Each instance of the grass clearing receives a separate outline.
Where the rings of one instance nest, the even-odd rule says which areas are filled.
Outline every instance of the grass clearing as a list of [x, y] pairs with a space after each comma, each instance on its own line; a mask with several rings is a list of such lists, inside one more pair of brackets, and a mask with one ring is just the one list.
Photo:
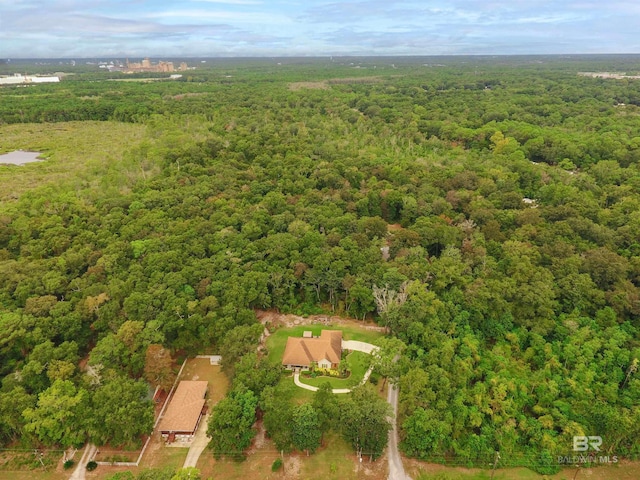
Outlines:
[[310, 480], [341, 479], [387, 479], [387, 462], [383, 458], [370, 463], [368, 457], [360, 464], [356, 462], [356, 457], [351, 448], [338, 434], [332, 432], [325, 437], [325, 446], [309, 457], [302, 454], [299, 456], [300, 462], [299, 478]]
[[299, 377], [301, 382], [309, 385], [318, 387], [322, 384], [328, 382], [331, 384], [332, 388], [350, 388], [359, 384], [362, 380], [370, 364], [370, 355], [359, 351], [353, 351], [347, 356], [345, 360], [351, 373], [350, 377], [344, 379], [325, 376], [321, 376], [314, 378], [306, 377], [302, 375]]
[[287, 374], [282, 376], [278, 386], [279, 390], [281, 387], [286, 394], [286, 398], [291, 398], [294, 403], [299, 404], [310, 402], [312, 401], [314, 396], [314, 392], [298, 387], [294, 383], [293, 374], [287, 371]]
[[314, 325], [302, 325], [291, 327], [279, 328], [266, 339], [266, 345], [268, 352], [268, 359], [271, 364], [281, 363], [288, 337], [302, 337], [303, 331], [311, 331], [314, 336], [319, 336], [322, 330], [342, 330], [344, 340], [356, 340], [370, 343], [374, 343], [383, 336], [380, 332], [369, 330], [355, 326], [312, 324]]
[[309, 456], [299, 452], [284, 455], [284, 469], [276, 472], [271, 472], [271, 465], [280, 455], [270, 440], [266, 440], [263, 445], [243, 462], [236, 462], [224, 459], [216, 461], [210, 451], [205, 451], [200, 458], [197, 467], [201, 470], [202, 478], [209, 478], [231, 480], [261, 479], [272, 480], [284, 478], [306, 480], [354, 480], [362, 478], [373, 480], [382, 480], [387, 478], [387, 462], [381, 459], [375, 462], [369, 463], [367, 459], [361, 464], [359, 473], [356, 458], [348, 444], [338, 435], [330, 432], [325, 439], [325, 446]]
[[209, 384], [209, 390], [207, 394], [207, 404], [210, 409], [223, 398], [225, 397], [229, 387], [229, 382], [227, 377], [222, 371], [220, 365], [211, 365], [209, 359], [205, 358], [194, 358], [188, 359], [179, 380], [206, 380]]
[[[494, 480], [570, 480], [574, 479], [579, 480], [637, 480], [640, 469], [637, 462], [623, 462], [618, 464], [591, 468], [582, 468], [578, 471], [574, 468], [567, 468], [554, 475], [542, 475], [526, 468], [519, 468], [497, 469], [494, 476]], [[404, 461], [406, 472], [415, 480], [491, 480], [491, 469], [484, 470], [475, 468], [452, 467], [436, 464], [430, 464], [411, 459]]]
[[17, 166], [0, 166], [0, 184], [6, 186], [0, 194], [0, 202], [14, 201], [26, 192], [45, 185], [55, 188], [75, 191], [95, 186], [104, 187], [107, 179], [110, 186], [116, 186], [120, 189], [126, 188], [141, 175], [140, 166], [136, 170], [131, 166], [126, 166], [124, 160], [126, 153], [141, 143], [145, 135], [146, 127], [138, 124], [114, 122], [76, 122], [0, 125], [0, 153], [20, 150], [41, 152], [46, 161]]
[[67, 480], [71, 475], [72, 470], [68, 472], [64, 472], [52, 471], [48, 472], [34, 471], [10, 471], [0, 470], [0, 480]]

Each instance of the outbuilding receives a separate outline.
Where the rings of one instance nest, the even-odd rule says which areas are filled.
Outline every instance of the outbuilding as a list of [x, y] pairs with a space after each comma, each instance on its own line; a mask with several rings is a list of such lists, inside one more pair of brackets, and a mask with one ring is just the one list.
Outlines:
[[181, 381], [175, 391], [171, 399], [166, 412], [161, 421], [159, 427], [159, 431], [169, 444], [177, 439], [187, 440], [195, 434], [202, 416], [206, 413], [206, 395], [208, 387], [208, 381]]

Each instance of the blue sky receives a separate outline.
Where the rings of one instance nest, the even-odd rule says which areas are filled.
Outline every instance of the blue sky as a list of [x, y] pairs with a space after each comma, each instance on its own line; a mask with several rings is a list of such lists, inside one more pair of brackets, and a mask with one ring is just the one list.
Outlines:
[[640, 3], [636, 0], [424, 0], [420, 1], [366, 0], [325, 1], [261, 0], [0, 0], [0, 58], [34, 57], [249, 56], [350, 55], [529, 54], [580, 53], [640, 53]]

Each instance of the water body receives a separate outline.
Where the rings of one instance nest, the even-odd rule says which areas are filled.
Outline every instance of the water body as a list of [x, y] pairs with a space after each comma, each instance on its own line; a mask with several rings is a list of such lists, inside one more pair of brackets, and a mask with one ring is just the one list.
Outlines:
[[29, 163], [42, 161], [42, 159], [37, 158], [42, 154], [39, 152], [31, 152], [23, 151], [19, 150], [2, 155], [0, 155], [0, 164], [23, 165]]

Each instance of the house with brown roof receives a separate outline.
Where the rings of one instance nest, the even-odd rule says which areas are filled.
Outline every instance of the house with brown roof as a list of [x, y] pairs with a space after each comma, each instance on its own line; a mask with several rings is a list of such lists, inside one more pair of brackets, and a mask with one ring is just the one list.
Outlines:
[[206, 413], [206, 402], [205, 398], [208, 387], [208, 381], [181, 381], [175, 391], [172, 397], [165, 413], [159, 425], [159, 430], [162, 436], [170, 443], [177, 437], [189, 437], [194, 435], [197, 429], [202, 416]]
[[327, 368], [336, 369], [340, 363], [342, 350], [342, 331], [322, 330], [320, 336], [314, 338], [310, 332], [304, 332], [302, 337], [289, 337], [288, 339], [283, 357], [282, 364], [286, 369], [291, 369], [309, 370], [312, 364], [316, 364], [319, 368]]

